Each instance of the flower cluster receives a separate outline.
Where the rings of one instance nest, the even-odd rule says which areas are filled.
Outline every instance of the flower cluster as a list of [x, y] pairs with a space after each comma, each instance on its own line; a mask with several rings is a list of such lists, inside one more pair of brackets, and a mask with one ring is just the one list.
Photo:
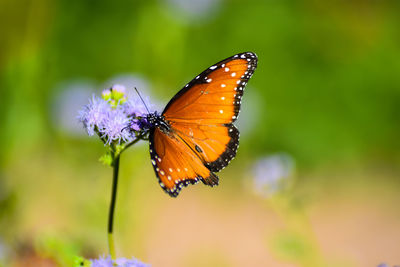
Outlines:
[[120, 258], [113, 260], [109, 257], [105, 258], [106, 257], [101, 257], [98, 259], [90, 260], [91, 265], [89, 266], [94, 267], [149, 267], [150, 265], [143, 263], [136, 259], [132, 257], [132, 259]]
[[93, 96], [88, 105], [85, 106], [79, 113], [78, 118], [83, 124], [89, 136], [96, 134], [98, 134], [105, 144], [109, 145], [114, 144], [128, 143], [133, 141], [139, 132], [148, 126], [146, 119], [147, 110], [145, 105], [139, 99], [127, 94], [124, 86], [120, 85], [115, 85], [110, 88], [103, 91], [102, 93], [102, 97]]
[[[94, 96], [84, 108], [79, 113], [78, 118], [90, 136], [97, 134], [108, 148], [107, 153], [99, 159], [104, 163], [114, 168], [113, 177], [112, 201], [110, 206], [109, 229], [112, 229], [112, 225], [115, 205], [116, 189], [118, 178], [119, 158], [122, 151], [140, 140], [145, 140], [150, 126], [147, 120], [148, 114], [148, 107], [144, 104], [144, 100], [140, 96], [140, 100], [126, 93], [125, 87], [120, 85], [115, 85], [110, 88], [103, 91], [101, 98]], [[115, 253], [113, 240], [112, 231], [108, 233], [109, 235], [109, 244], [111, 257], [102, 257], [92, 260], [86, 260], [82, 258], [77, 258], [75, 266], [96, 267], [112, 267], [116, 266], [123, 267], [142, 267], [149, 266], [133, 258], [129, 259], [121, 258], [115, 260]]]

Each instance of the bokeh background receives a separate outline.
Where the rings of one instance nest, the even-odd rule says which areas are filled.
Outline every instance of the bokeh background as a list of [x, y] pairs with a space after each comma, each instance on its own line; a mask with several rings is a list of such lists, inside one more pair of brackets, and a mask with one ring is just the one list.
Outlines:
[[116, 212], [115, 234], [118, 257], [133, 257], [155, 266], [374, 266], [384, 262], [391, 266], [400, 263], [400, 40], [400, 1], [330, 1], [314, 0], [292, 1], [184, 0], [102, 1], [0, 0], [0, 266], [71, 266], [76, 255], [94, 259], [107, 253], [106, 225], [111, 186], [111, 170], [97, 161], [106, 149], [96, 137], [88, 137], [76, 118], [79, 110], [93, 94], [118, 82], [132, 89], [134, 85], [160, 110], [180, 88], [201, 71], [220, 60], [242, 51], [253, 51], [259, 56], [259, 65], [246, 90], [238, 126], [241, 132], [241, 144], [236, 158], [220, 175], [220, 185], [215, 188], [198, 185], [184, 189], [177, 199], [172, 199], [162, 191], [153, 172], [146, 143], [136, 145], [122, 155], [120, 181]]

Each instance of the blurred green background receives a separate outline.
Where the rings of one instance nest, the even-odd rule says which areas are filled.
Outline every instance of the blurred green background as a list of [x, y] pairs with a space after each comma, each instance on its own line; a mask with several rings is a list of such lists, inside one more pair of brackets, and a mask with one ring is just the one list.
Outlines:
[[[188, 0], [102, 1], [0, 0], [0, 141], [0, 266], [71, 266], [75, 255], [94, 258], [107, 253], [106, 232], [107, 212], [111, 188], [111, 170], [97, 162], [105, 149], [98, 139], [88, 137], [76, 119], [79, 110], [92, 95], [117, 82], [130, 87], [137, 86], [160, 110], [181, 87], [201, 71], [222, 59], [243, 51], [253, 51], [259, 56], [259, 65], [246, 90], [238, 126], [243, 135], [237, 157], [220, 175], [221, 185], [213, 189], [198, 184], [185, 189], [177, 199], [172, 199], [160, 189], [150, 163], [147, 144], [136, 145], [122, 155], [115, 230], [118, 255], [129, 258], [133, 256], [153, 266], [375, 266], [382, 262], [400, 264], [400, 82], [400, 1], [323, 1], [319, 0], [287, 1]], [[286, 179], [291, 181], [272, 194], [257, 195], [253, 182], [255, 165], [261, 159], [284, 153], [294, 162]]]

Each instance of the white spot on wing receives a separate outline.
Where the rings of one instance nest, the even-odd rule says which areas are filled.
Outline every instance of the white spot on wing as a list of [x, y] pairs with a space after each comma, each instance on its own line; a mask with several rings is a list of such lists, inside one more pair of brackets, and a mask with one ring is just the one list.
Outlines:
[[236, 75], [236, 73], [234, 72], [230, 74], [232, 75], [230, 76], [235, 77]]

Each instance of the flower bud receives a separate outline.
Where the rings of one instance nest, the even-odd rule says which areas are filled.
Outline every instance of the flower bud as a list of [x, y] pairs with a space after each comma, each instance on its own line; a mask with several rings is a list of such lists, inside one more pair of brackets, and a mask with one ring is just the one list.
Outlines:
[[118, 104], [124, 104], [126, 101], [126, 90], [124, 86], [118, 84], [111, 86], [111, 98]]
[[102, 98], [107, 101], [109, 101], [111, 98], [111, 91], [110, 89], [106, 89], [104, 90], [103, 90], [102, 94]]

